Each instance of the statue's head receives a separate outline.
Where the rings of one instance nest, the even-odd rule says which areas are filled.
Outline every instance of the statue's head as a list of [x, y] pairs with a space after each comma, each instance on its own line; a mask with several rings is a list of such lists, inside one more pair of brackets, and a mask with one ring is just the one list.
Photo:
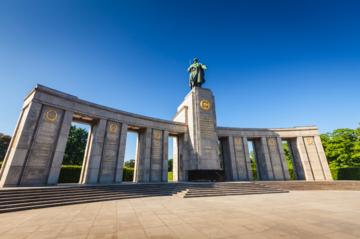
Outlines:
[[193, 61], [194, 63], [198, 63], [199, 59], [198, 61], [198, 58], [194, 58]]

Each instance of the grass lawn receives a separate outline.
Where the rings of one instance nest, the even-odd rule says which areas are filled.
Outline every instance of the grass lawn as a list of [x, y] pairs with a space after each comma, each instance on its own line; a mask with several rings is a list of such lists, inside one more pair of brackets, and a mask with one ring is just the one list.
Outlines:
[[168, 172], [168, 181], [173, 181], [173, 172]]

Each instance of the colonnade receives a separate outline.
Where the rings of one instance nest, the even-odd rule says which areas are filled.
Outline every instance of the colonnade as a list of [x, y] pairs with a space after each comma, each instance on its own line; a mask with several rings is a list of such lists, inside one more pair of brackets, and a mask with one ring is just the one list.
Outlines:
[[258, 176], [260, 180], [290, 180], [290, 175], [283, 147], [283, 140], [287, 140], [292, 158], [292, 163], [296, 179], [312, 181], [332, 180], [330, 171], [317, 129], [313, 127], [299, 127], [301, 128], [283, 129], [242, 129], [218, 128], [219, 132], [226, 177], [229, 180], [253, 180], [248, 141], [253, 142], [253, 148], [255, 156]]
[[[91, 128], [89, 134], [79, 183], [86, 184], [109, 183], [122, 183], [123, 171], [127, 134], [129, 130], [138, 132], [138, 138], [135, 161], [134, 182], [167, 182], [168, 162], [168, 141], [170, 136], [175, 136], [173, 160], [174, 181], [188, 181], [187, 174], [196, 161], [194, 158], [198, 152], [194, 149], [189, 132], [188, 121], [177, 122], [158, 119], [130, 113], [102, 106], [79, 99], [74, 96], [39, 85], [26, 97], [16, 128], [0, 172], [0, 187], [53, 185], [58, 183], [60, 172], [71, 125], [74, 121], [88, 124]], [[254, 146], [259, 180], [289, 180], [290, 176], [282, 144], [283, 139], [288, 141], [293, 155], [293, 164], [297, 180], [331, 180], [330, 172], [317, 128], [313, 127], [299, 127], [283, 129], [248, 129], [216, 127], [213, 133], [213, 127], [209, 127], [205, 133], [211, 129], [211, 135], [219, 138], [222, 151], [223, 168], [227, 180], [238, 181], [253, 180], [248, 145], [248, 141], [252, 141]], [[214, 150], [206, 144], [204, 150]]]

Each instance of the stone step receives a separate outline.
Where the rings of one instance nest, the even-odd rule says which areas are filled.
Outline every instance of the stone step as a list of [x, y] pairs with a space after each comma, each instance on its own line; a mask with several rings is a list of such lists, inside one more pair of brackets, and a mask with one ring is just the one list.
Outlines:
[[45, 201], [40, 203], [31, 203], [20, 205], [19, 204], [15, 205], [11, 205], [10, 207], [2, 208], [0, 209], [0, 213], [10, 212], [24, 210], [43, 208], [59, 206], [63, 206], [77, 204], [85, 203], [98, 202], [115, 200], [126, 199], [149, 197], [167, 196], [169, 195], [155, 194], [149, 194], [145, 195], [132, 195], [122, 196], [100, 197], [96, 197], [88, 199], [81, 198], [79, 199], [67, 201], [61, 200], [57, 202], [54, 201], [50, 202]]
[[198, 185], [191, 187], [187, 191], [183, 196], [184, 198], [199, 197], [221, 196], [238, 195], [262, 194], [273, 193], [285, 193], [289, 191], [277, 189], [253, 182], [247, 183], [230, 183], [226, 184], [206, 185], [199, 187]]
[[118, 196], [125, 195], [140, 195], [157, 193], [170, 196], [177, 192], [178, 191], [174, 192], [175, 191], [171, 189], [172, 190], [154, 190], [148, 191], [144, 190], [132, 191], [111, 191], [113, 192], [105, 191], [98, 191], [83, 193], [73, 193], [63, 194], [49, 195], [45, 194], [35, 195], [27, 196], [29, 195], [19, 195], [16, 197], [9, 197], [0, 199], [0, 207], [5, 204], [19, 202], [26, 202], [42, 200], [47, 199], [54, 199], [61, 198], [66, 199], [84, 197], [90, 197], [98, 195], [120, 195]]
[[277, 188], [285, 190], [354, 190], [359, 191], [360, 189], [360, 181], [326, 181], [318, 182], [320, 181], [315, 182], [311, 181], [267, 181], [265, 182], [261, 182], [261, 184], [274, 188]]
[[263, 194], [281, 193], [288, 193], [285, 191], [280, 191], [282, 192], [276, 191], [269, 191], [265, 192], [260, 191], [256, 192], [244, 192], [224, 193], [220, 193], [202, 194], [188, 194], [184, 195], [184, 198], [202, 197], [207, 197], [224, 196], [228, 196], [245, 195]]
[[133, 193], [124, 194], [118, 195], [120, 194], [110, 194], [112, 193], [97, 195], [93, 195], [90, 197], [85, 196], [67, 197], [60, 197], [44, 199], [30, 200], [26, 200], [23, 202], [17, 202], [19, 201], [11, 202], [11, 201], [6, 203], [6, 204], [1, 203], [0, 208], [0, 209], [7, 208], [15, 206], [23, 206], [35, 204], [48, 204], [53, 202], [57, 203], [58, 202], [68, 202], [81, 200], [88, 199], [103, 198], [101, 199], [112, 198], [119, 198], [119, 199], [123, 198], [134, 197], [155, 196], [168, 196], [173, 195], [169, 193], [155, 192], [146, 192], [148, 193], [144, 193], [132, 194]]
[[78, 190], [70, 190], [58, 192], [57, 191], [51, 192], [29, 192], [25, 193], [21, 192], [15, 192], [12, 194], [2, 195], [1, 191], [0, 194], [0, 201], [3, 200], [11, 198], [13, 199], [17, 198], [36, 197], [45, 195], [50, 197], [51, 196], [59, 196], [73, 194], [86, 194], [91, 193], [89, 194], [98, 193], [117, 192], [121, 193], [122, 192], [130, 192], [137, 193], [135, 192], [154, 191], [168, 191], [170, 192], [176, 189], [175, 187], [167, 188], [163, 188], [159, 187], [161, 188], [134, 188], [130, 189], [118, 188], [111, 188], [113, 189], [106, 188], [102, 189], [100, 188], [96, 189]]

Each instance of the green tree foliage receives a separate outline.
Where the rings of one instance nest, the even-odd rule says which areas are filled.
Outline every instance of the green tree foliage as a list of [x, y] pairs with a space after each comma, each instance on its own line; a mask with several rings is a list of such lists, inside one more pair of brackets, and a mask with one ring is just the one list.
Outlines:
[[1, 133], [0, 134], [0, 161], [3, 161], [11, 140], [11, 137], [7, 135], [5, 135]]
[[68, 139], [64, 156], [63, 164], [66, 165], [82, 165], [84, 155], [87, 141], [88, 133], [85, 129], [74, 126], [71, 126], [69, 135]]
[[284, 149], [285, 156], [287, 163], [290, 176], [291, 181], [292, 180], [295, 180], [295, 177], [293, 165], [293, 160], [291, 152], [289, 148], [289, 146], [287, 142], [285, 141], [282, 146], [283, 146], [283, 151]]
[[135, 160], [133, 159], [129, 159], [131, 160], [125, 161], [124, 166], [127, 168], [133, 168], [131, 169], [135, 168]]
[[251, 152], [250, 150], [250, 155], [251, 167], [253, 178], [253, 180], [259, 180], [257, 172], [257, 165], [255, 156], [255, 152], [253, 149]]
[[172, 172], [173, 170], [173, 159], [169, 159], [168, 162], [168, 172]]
[[344, 129], [337, 129], [330, 133], [324, 134], [321, 135], [321, 138], [327, 158], [331, 168], [339, 168], [356, 167], [360, 167], [360, 128], [354, 129], [342, 128]]

